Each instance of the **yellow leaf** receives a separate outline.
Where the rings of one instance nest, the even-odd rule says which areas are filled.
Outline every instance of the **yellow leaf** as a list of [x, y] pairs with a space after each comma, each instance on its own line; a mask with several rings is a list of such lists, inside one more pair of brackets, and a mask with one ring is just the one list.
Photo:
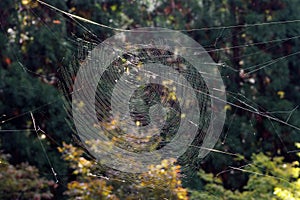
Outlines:
[[35, 0], [21, 0], [22, 5], [26, 6], [28, 8], [29, 7], [30, 8], [34, 8], [38, 6], [38, 2]]
[[224, 106], [224, 109], [225, 111], [230, 110], [232, 109], [230, 105], [229, 106], [228, 104]]
[[21, 1], [23, 5], [27, 5], [32, 1], [30, 0], [23, 0]]
[[280, 98], [280, 99], [284, 98], [285, 94], [285, 92], [283, 91], [278, 91], [277, 94]]
[[110, 7], [112, 11], [116, 11], [117, 9], [117, 5], [115, 5], [117, 4], [113, 5]]

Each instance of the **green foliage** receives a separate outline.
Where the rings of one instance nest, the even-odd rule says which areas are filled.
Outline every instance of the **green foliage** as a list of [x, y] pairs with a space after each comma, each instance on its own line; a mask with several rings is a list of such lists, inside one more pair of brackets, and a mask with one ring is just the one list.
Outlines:
[[202, 169], [199, 173], [200, 178], [206, 183], [202, 191], [192, 191], [191, 199], [220, 199], [229, 200], [240, 199], [251, 200], [256, 199], [291, 200], [296, 200], [300, 199], [300, 171], [299, 162], [287, 163], [283, 161], [283, 157], [276, 157], [272, 158], [261, 153], [252, 155], [252, 162], [240, 168], [231, 168], [230, 171], [239, 170], [249, 174], [249, 179], [246, 185], [243, 187], [242, 192], [229, 190], [224, 188], [221, 179], [210, 174], [206, 174]]
[[[22, 170], [21, 167], [27, 170], [27, 165], [18, 165], [22, 162], [26, 162], [37, 167], [44, 178], [55, 180], [50, 164], [53, 166], [55, 171], [63, 174], [67, 174], [67, 165], [60, 160], [60, 155], [55, 149], [63, 140], [70, 141], [71, 131], [65, 120], [66, 114], [63, 108], [63, 101], [60, 94], [57, 90], [57, 68], [63, 64], [61, 55], [64, 55], [66, 60], [70, 60], [70, 49], [66, 48], [65, 34], [66, 36], [65, 24], [54, 24], [52, 20], [60, 20], [59, 16], [43, 9], [35, 4], [28, 4], [24, 1], [1, 1], [0, 6], [0, 22], [1, 26], [0, 39], [0, 45], [1, 49], [0, 56], [0, 124], [2, 147], [5, 153], [12, 154], [8, 161], [19, 168], [14, 170]], [[33, 130], [33, 125], [30, 113], [32, 111], [36, 124], [45, 133], [39, 132], [39, 137]], [[63, 188], [58, 186], [55, 193], [55, 198], [59, 198], [59, 194]], [[43, 151], [39, 140], [41, 140], [51, 164], [47, 159]], [[8, 196], [10, 190], [6, 190]]]
[[[63, 103], [57, 91], [53, 87], [43, 84], [37, 79], [32, 77], [27, 73], [22, 68], [17, 62], [13, 62], [7, 70], [0, 68], [0, 73], [2, 77], [4, 77], [0, 84], [4, 94], [1, 97], [0, 108], [1, 112], [6, 114], [5, 122], [0, 128], [4, 130], [15, 130], [15, 132], [3, 131], [1, 133], [2, 146], [4, 150], [12, 155], [12, 163], [29, 162], [40, 168], [43, 173], [49, 174], [50, 166], [42, 151], [38, 136], [33, 130], [32, 132], [33, 126], [29, 111], [32, 111], [36, 119], [36, 123], [41, 129], [45, 131], [46, 140], [43, 140], [43, 144], [55, 167], [63, 173], [66, 173], [66, 165], [63, 164], [59, 158], [59, 154], [53, 149], [60, 140], [70, 140], [67, 136], [61, 134], [70, 131], [68, 127], [65, 123], [65, 114], [62, 109]], [[34, 112], [38, 109], [39, 112]]]
[[1, 178], [0, 187], [0, 199], [8, 199], [15, 200], [22, 199], [26, 200], [33, 199], [52, 199], [54, 195], [52, 194], [51, 190], [58, 186], [53, 181], [49, 181], [45, 179], [40, 177], [39, 172], [37, 168], [33, 166], [31, 166], [27, 163], [22, 163], [15, 166], [8, 163], [7, 159], [9, 156], [0, 152], [0, 180]]

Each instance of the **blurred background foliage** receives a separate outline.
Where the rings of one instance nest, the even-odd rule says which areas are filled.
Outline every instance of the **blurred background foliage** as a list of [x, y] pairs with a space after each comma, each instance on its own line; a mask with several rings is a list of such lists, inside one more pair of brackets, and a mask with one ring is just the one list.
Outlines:
[[[105, 25], [121, 29], [129, 29], [148, 26], [154, 26], [186, 31], [184, 32], [202, 45], [216, 62], [225, 64], [219, 68], [226, 86], [228, 101], [244, 108], [254, 107], [258, 112], [250, 112], [231, 105], [226, 106], [227, 118], [223, 133], [215, 148], [223, 153], [211, 152], [208, 157], [200, 162], [194, 162], [187, 168], [192, 172], [186, 177], [179, 176], [178, 169], [168, 162], [167, 172], [176, 175], [170, 180], [166, 180], [164, 176], [156, 173], [155, 169], [150, 168], [161, 182], [150, 183], [156, 189], [140, 188], [139, 184], [131, 184], [120, 182], [110, 182], [100, 177], [90, 177], [86, 172], [74, 173], [77, 168], [61, 159], [61, 152], [57, 151], [57, 147], [63, 146], [63, 142], [76, 144], [77, 140], [72, 136], [74, 132], [66, 121], [68, 114], [64, 108], [63, 94], [68, 100], [69, 96], [59, 90], [66, 85], [58, 81], [64, 79], [62, 71], [77, 66], [84, 59], [85, 51], [116, 33], [115, 30], [90, 24], [67, 16], [33, 0], [0, 0], [0, 135], [2, 152], [0, 166], [1, 187], [0, 195], [1, 199], [33, 199], [49, 198], [58, 199], [82, 197], [82, 199], [112, 199], [116, 198], [141, 199], [183, 199], [189, 196], [193, 199], [299, 199], [299, 175], [295, 143], [300, 141], [299, 130], [260, 115], [260, 112], [280, 119], [289, 124], [300, 127], [300, 115], [298, 107], [300, 103], [300, 81], [299, 55], [300, 43], [299, 37], [300, 27], [299, 18], [300, 2], [291, 0], [188, 0], [127, 0], [54, 0], [46, 2], [62, 10]], [[182, 178], [182, 184], [169, 185], [168, 192], [162, 189], [165, 181], [178, 181]], [[26, 186], [35, 187], [28, 179], [37, 182], [35, 189], [21, 190]], [[40, 131], [35, 131], [33, 121], [31, 112]], [[91, 157], [82, 158], [78, 163], [84, 158], [86, 163], [92, 162]], [[50, 181], [60, 180], [55, 187]], [[77, 151], [79, 158], [83, 152]], [[150, 184], [148, 179], [144, 184]], [[182, 187], [187, 188], [188, 194]], [[44, 153], [40, 141], [45, 149]]]

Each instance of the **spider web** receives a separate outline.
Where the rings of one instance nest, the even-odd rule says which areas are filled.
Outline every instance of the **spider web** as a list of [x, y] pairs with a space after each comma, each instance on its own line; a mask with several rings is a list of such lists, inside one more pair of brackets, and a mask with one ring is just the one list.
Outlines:
[[[183, 58], [179, 56], [174, 56], [174, 53], [157, 49], [152, 49], [146, 46], [146, 49], [140, 49], [134, 54], [124, 54], [117, 60], [113, 62], [103, 75], [103, 79], [98, 84], [96, 95], [96, 110], [99, 123], [103, 126], [109, 124], [114, 120], [110, 111], [112, 90], [122, 75], [127, 73], [131, 74], [135, 77], [133, 72], [140, 62], [145, 63], [158, 62], [173, 68], [183, 74], [186, 79], [188, 79], [195, 91], [199, 91], [196, 96], [199, 101], [199, 107], [201, 108], [200, 119], [204, 125], [198, 131], [197, 135], [187, 151], [179, 159], [183, 167], [190, 169], [194, 167], [195, 163], [203, 162], [197, 156], [202, 144], [205, 133], [208, 127], [207, 121], [211, 120], [209, 116], [210, 111], [210, 99], [215, 97], [210, 95], [208, 89], [202, 76], [194, 70], [192, 66]], [[149, 113], [154, 109], [160, 110], [163, 108], [153, 107], [153, 105], [159, 104], [168, 109], [166, 119], [167, 123], [162, 127], [162, 131], [154, 135], [152, 140], [141, 133], [142, 138], [136, 139], [136, 135], [129, 135], [116, 130], [115, 134], [110, 133], [106, 133], [107, 137], [111, 139], [118, 136], [121, 140], [115, 144], [122, 148], [134, 152], [152, 151], [163, 147], [172, 140], [178, 129], [182, 115], [178, 101], [170, 95], [173, 92], [168, 88], [173, 88], [172, 83], [169, 87], [165, 87], [158, 84], [149, 84], [136, 90], [130, 101], [131, 116], [135, 124], [139, 126], [144, 126], [149, 124], [151, 120]], [[270, 68], [275, 64], [282, 62], [294, 56], [297, 56], [300, 52], [296, 52], [245, 68], [241, 70], [231, 67], [225, 55], [230, 49], [251, 48], [258, 45], [271, 44], [268, 48], [272, 48], [272, 44], [282, 43], [286, 41], [298, 39], [300, 35], [266, 41], [246, 43], [242, 45], [219, 48], [221, 42], [225, 43], [233, 38], [230, 32], [231, 29], [240, 27], [250, 29], [256, 27], [282, 26], [288, 23], [300, 23], [300, 20], [291, 20], [250, 24], [246, 25], [237, 25], [186, 30], [177, 30], [186, 33], [206, 31], [216, 31], [219, 33], [216, 40], [205, 42], [210, 45], [204, 46], [208, 53], [217, 53], [220, 58], [218, 63], [211, 63], [218, 68], [225, 82], [230, 84], [230, 77], [239, 76], [248, 76], [247, 81], [251, 83], [254, 79], [251, 75], [265, 69]], [[264, 108], [256, 103], [255, 99], [250, 99], [241, 91], [236, 91], [227, 89], [226, 92], [227, 99], [226, 103], [233, 111], [227, 113], [227, 125], [223, 132], [218, 144], [215, 148], [205, 149], [211, 152], [224, 156], [239, 157], [235, 152], [231, 152], [219, 150], [217, 146], [229, 144], [228, 134], [232, 124], [236, 117], [238, 112], [246, 112], [253, 116], [250, 121], [248, 126], [252, 130], [256, 130], [253, 124], [256, 117], [261, 117], [267, 119], [272, 125], [279, 141], [285, 148], [287, 153], [292, 153], [298, 151], [294, 149], [287, 149], [280, 135], [275, 128], [279, 124], [290, 128], [295, 131], [299, 132], [300, 128], [294, 124], [290, 124], [289, 120], [295, 112], [298, 112], [298, 105], [295, 103], [293, 110], [274, 110]], [[59, 14], [67, 20], [76, 23], [84, 33], [85, 38], [74, 36], [66, 39], [73, 43], [74, 47], [65, 47], [74, 51], [75, 58], [69, 67], [63, 67], [61, 75], [62, 87], [66, 101], [66, 109], [72, 120], [71, 107], [71, 99], [73, 79], [77, 72], [81, 63], [84, 63], [93, 49], [102, 42], [93, 31], [93, 27], [109, 29], [117, 33], [131, 31], [112, 27], [102, 24], [68, 13], [42, 1], [38, 2]], [[48, 137], [51, 137], [38, 126], [38, 120], [33, 116], [40, 111], [44, 105], [38, 105], [37, 109], [25, 112], [9, 118], [4, 115], [0, 118], [6, 118], [1, 122], [4, 124], [16, 118], [22, 117], [27, 115], [31, 117], [34, 125], [34, 129], [29, 129], [37, 134], [40, 141], [40, 135], [44, 134]], [[56, 175], [63, 175], [56, 171], [48, 155], [41, 142], [41, 147], [50, 167], [51, 172], [54, 176], [56, 182], [64, 185]], [[232, 167], [228, 166], [228, 170], [222, 171], [219, 174], [234, 170], [240, 171], [244, 173], [253, 173], [243, 169], [245, 165], [237, 167]], [[254, 52], [235, 58], [241, 60], [244, 58], [255, 58], [259, 52]], [[34, 74], [29, 69], [20, 62], [20, 66], [27, 73]], [[131, 181], [125, 175], [121, 175], [119, 181]], [[0, 130], [0, 132], [14, 132], [23, 130]], [[49, 28], [55, 38], [56, 33]], [[114, 176], [108, 174], [106, 178], [108, 179]], [[190, 179], [189, 175], [187, 172], [185, 178]], [[251, 164], [251, 162], [245, 160], [245, 162]], [[50, 105], [56, 102], [49, 102]], [[79, 137], [77, 142], [81, 142]], [[246, 139], [243, 143], [247, 143]]]

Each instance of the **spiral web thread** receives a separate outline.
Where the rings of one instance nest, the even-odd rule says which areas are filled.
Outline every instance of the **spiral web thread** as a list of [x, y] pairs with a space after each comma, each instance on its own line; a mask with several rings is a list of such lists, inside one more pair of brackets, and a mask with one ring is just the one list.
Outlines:
[[[101, 162], [115, 169], [128, 172], [144, 172], [150, 164], [158, 164], [163, 159], [177, 158], [189, 152], [194, 156], [198, 153], [198, 158], [203, 158], [209, 152], [205, 150], [188, 150], [191, 146], [198, 146], [204, 143], [209, 148], [213, 148], [221, 132], [225, 118], [224, 106], [225, 100], [225, 93], [223, 83], [210, 57], [201, 46], [188, 37], [178, 32], [161, 33], [162, 29], [141, 29], [128, 33], [119, 34], [105, 41], [88, 53], [87, 57], [80, 66], [74, 85], [75, 90], [72, 96], [72, 107], [74, 122], [80, 138], [87, 143], [89, 151]], [[127, 165], [130, 159], [130, 166]], [[210, 108], [214, 106], [214, 111]]]

